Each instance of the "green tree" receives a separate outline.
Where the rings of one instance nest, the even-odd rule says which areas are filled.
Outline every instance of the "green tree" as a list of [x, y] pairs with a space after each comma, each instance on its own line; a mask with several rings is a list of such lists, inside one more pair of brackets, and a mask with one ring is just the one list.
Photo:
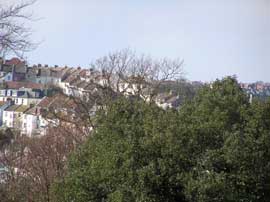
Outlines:
[[269, 201], [269, 163], [270, 158], [268, 149], [269, 143], [270, 112], [269, 103], [257, 102], [249, 105], [247, 96], [242, 90], [234, 78], [229, 77], [220, 81], [216, 81], [211, 87], [206, 88], [190, 103], [183, 107], [180, 111], [181, 118], [184, 122], [183, 127], [189, 136], [188, 141], [188, 148], [193, 165], [187, 177], [185, 188], [186, 197], [191, 201], [206, 202], [215, 201], [219, 202], [234, 201], [236, 202], [241, 201], [245, 202], [252, 201]]
[[70, 159], [66, 176], [63, 180], [59, 179], [55, 186], [56, 201], [72, 201], [76, 202], [95, 201], [178, 201], [201, 202], [263, 202], [270, 201], [270, 152], [269, 148], [270, 142], [270, 102], [255, 101], [251, 104], [235, 78], [227, 77], [201, 89], [194, 99], [184, 104], [178, 111], [170, 110], [165, 111], [152, 104], [148, 104], [135, 99], [120, 99], [108, 106], [105, 113], [100, 112], [97, 116], [98, 125], [93, 134], [88, 140]]
[[183, 178], [183, 172], [186, 161], [183, 157], [174, 153], [174, 148], [170, 146], [176, 139], [173, 132], [177, 125], [175, 121], [177, 113], [172, 111], [164, 111], [153, 105], [149, 105], [137, 100], [129, 100], [121, 99], [108, 108], [107, 113], [99, 114], [98, 117], [99, 125], [95, 132], [83, 147], [72, 156], [69, 165], [69, 171], [65, 179], [57, 184], [56, 191], [59, 197], [59, 201], [74, 201], [78, 202], [93, 201], [184, 201], [182, 180]]

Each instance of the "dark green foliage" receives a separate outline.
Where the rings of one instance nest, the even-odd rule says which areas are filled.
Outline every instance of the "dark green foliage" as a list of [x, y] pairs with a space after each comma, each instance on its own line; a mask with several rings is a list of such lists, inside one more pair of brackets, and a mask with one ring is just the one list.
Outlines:
[[189, 173], [186, 188], [186, 196], [190, 201], [207, 202], [217, 201], [221, 202], [226, 201], [269, 201], [269, 184], [270, 180], [269, 175], [269, 165], [270, 155], [269, 150], [266, 145], [269, 146], [270, 118], [270, 112], [269, 103], [254, 103], [250, 105], [247, 97], [242, 91], [234, 78], [229, 77], [221, 81], [216, 81], [211, 88], [205, 88], [199, 96], [181, 110], [180, 115], [184, 123], [182, 127], [186, 129], [189, 134], [189, 140], [193, 143], [187, 148], [190, 152], [190, 156], [194, 165]]
[[137, 100], [132, 100], [121, 99], [109, 106], [106, 113], [101, 113], [97, 116], [99, 125], [92, 136], [88, 140], [70, 159], [67, 175], [64, 180], [58, 180], [55, 186], [56, 201], [72, 201], [76, 202], [97, 201], [170, 201], [209, 202], [266, 202], [270, 200], [270, 101], [266, 102], [257, 101], [250, 104], [247, 97], [234, 78], [229, 77], [222, 80], [218, 80], [210, 86], [205, 86], [192, 101], [185, 103], [179, 111], [169, 110], [165, 111], [153, 105], [149, 105]]
[[[123, 99], [110, 106], [106, 114], [100, 114], [98, 117], [100, 124], [95, 133], [88, 141], [71, 159], [69, 167], [70, 171], [67, 177], [58, 187], [60, 195], [59, 201], [63, 200], [62, 196], [67, 201], [127, 201], [184, 201], [182, 179], [181, 172], [186, 162], [174, 153], [174, 148], [169, 147], [174, 140], [172, 128], [176, 125], [175, 120], [170, 118], [176, 115], [176, 112], [164, 111], [155, 106], [150, 106], [138, 101], [132, 101]], [[60, 193], [65, 193], [64, 196]]]

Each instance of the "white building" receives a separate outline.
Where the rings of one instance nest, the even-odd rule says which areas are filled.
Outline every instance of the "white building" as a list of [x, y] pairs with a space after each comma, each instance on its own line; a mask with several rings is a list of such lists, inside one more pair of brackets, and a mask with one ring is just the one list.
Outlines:
[[21, 129], [22, 127], [23, 113], [29, 108], [28, 106], [20, 105], [11, 105], [3, 111], [3, 125], [10, 128], [14, 128]]
[[[6, 102], [8, 100], [12, 100], [17, 105], [25, 105], [36, 104], [41, 100], [44, 95], [44, 91], [41, 89], [33, 89], [32, 90], [31, 85], [28, 84], [29, 88], [28, 86], [27, 88], [23, 86], [23, 83], [19, 82], [10, 82], [13, 84], [15, 83], [15, 85], [7, 86], [9, 88], [5, 89], [1, 89], [0, 92], [0, 101]], [[10, 84], [9, 82], [7, 85]]]
[[30, 108], [26, 111], [25, 111], [23, 115], [22, 126], [22, 133], [27, 135], [28, 136], [32, 136], [36, 133], [40, 132], [40, 115], [39, 111], [37, 107], [33, 107], [31, 108]]

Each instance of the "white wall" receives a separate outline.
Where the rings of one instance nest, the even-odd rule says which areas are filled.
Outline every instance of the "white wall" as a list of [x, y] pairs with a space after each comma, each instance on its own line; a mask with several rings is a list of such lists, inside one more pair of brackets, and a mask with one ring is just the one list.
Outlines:
[[28, 136], [32, 136], [32, 135], [34, 131], [34, 130], [38, 129], [38, 126], [37, 121], [38, 117], [36, 115], [28, 114], [24, 114], [23, 116], [22, 127], [22, 131], [28, 135]]
[[14, 112], [10, 111], [4, 111], [3, 114], [3, 125], [4, 125], [11, 128], [15, 125], [13, 125], [14, 119]]

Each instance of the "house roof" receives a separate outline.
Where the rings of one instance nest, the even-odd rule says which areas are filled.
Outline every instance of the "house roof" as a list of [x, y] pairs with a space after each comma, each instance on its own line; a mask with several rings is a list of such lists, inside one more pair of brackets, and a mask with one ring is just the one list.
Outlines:
[[25, 88], [38, 89], [42, 89], [43, 87], [43, 85], [41, 84], [30, 82], [20, 82], [12, 81], [9, 81], [5, 82], [7, 90], [8, 89], [14, 89]]
[[29, 108], [29, 106], [23, 105], [19, 105], [19, 107], [14, 110], [17, 112], [24, 112], [28, 110]]
[[88, 75], [90, 70], [84, 69], [79, 72], [79, 76], [84, 77]]
[[16, 112], [25, 112], [29, 107], [30, 106], [22, 105], [12, 105], [10, 106], [3, 111], [8, 111], [13, 112], [11, 111]]
[[37, 109], [37, 107], [31, 107], [29, 108], [23, 113], [27, 114], [36, 115]]
[[78, 105], [75, 100], [65, 95], [61, 94], [58, 94], [52, 97], [44, 97], [36, 106], [41, 108], [48, 109], [48, 108], [61, 109], [74, 110]]
[[7, 65], [13, 65], [26, 64], [18, 58], [13, 58], [9, 60], [6, 60], [5, 63]]
[[10, 106], [3, 111], [14, 111], [21, 105], [12, 105]]
[[1, 107], [6, 104], [6, 102], [0, 101], [0, 107]]
[[48, 108], [49, 107], [51, 103], [54, 98], [55, 97], [45, 97], [36, 105], [39, 107], [44, 108]]
[[72, 81], [77, 79], [77, 76], [73, 75], [71, 75], [69, 76], [62, 81], [66, 83], [71, 83]]

